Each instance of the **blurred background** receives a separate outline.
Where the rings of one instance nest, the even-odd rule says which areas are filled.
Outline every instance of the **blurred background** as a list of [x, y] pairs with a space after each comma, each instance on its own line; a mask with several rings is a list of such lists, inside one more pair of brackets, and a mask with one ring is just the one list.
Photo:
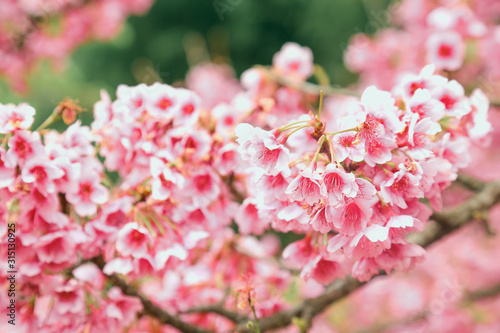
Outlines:
[[0, 78], [0, 103], [11, 103], [28, 102], [37, 109], [36, 125], [43, 121], [66, 96], [75, 99], [89, 112], [82, 114], [82, 119], [87, 125], [91, 121], [93, 104], [100, 99], [99, 92], [103, 88], [113, 96], [118, 84], [135, 85], [142, 82], [150, 84], [155, 81], [162, 81], [169, 84], [181, 85], [190, 67], [204, 61], [230, 64], [238, 77], [245, 70], [256, 64], [270, 65], [273, 56], [285, 42], [292, 41], [311, 48], [315, 57], [314, 61], [324, 67], [333, 84], [344, 86], [355, 81], [356, 77], [343, 67], [343, 53], [351, 35], [359, 32], [374, 33], [374, 27], [367, 22], [378, 22], [376, 28], [383, 28], [383, 20], [371, 17], [375, 13], [383, 11], [389, 4], [387, 0], [170, 0], [157, 0], [148, 14], [141, 17], [130, 17], [117, 37], [109, 42], [91, 42], [77, 49], [67, 61], [63, 70], [54, 72], [53, 65], [48, 62], [40, 64], [29, 78], [30, 90], [21, 95], [11, 91], [4, 80]]

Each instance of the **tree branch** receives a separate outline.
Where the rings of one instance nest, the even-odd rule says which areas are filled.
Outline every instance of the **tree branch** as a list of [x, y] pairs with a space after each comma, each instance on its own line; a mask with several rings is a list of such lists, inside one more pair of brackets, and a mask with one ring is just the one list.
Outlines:
[[[414, 243], [426, 247], [448, 234], [464, 225], [469, 221], [473, 219], [475, 212], [482, 211], [491, 207], [500, 202], [500, 180], [483, 185], [483, 189], [459, 207], [440, 213], [434, 213], [431, 218], [439, 223], [430, 222], [428, 227], [422, 232], [414, 235], [411, 239]], [[262, 332], [285, 327], [291, 323], [294, 317], [302, 318], [306, 313], [315, 315], [320, 313], [333, 303], [345, 297], [363, 285], [363, 283], [351, 277], [344, 279], [340, 280], [328, 287], [325, 293], [315, 298], [305, 300], [294, 308], [279, 312], [269, 317], [264, 318], [259, 321]], [[244, 323], [240, 323], [235, 331], [242, 333], [251, 333], [251, 330], [245, 327]]]
[[464, 174], [458, 174], [458, 176], [456, 182], [465, 188], [475, 192], [480, 191], [484, 188], [485, 184], [481, 181], [474, 178], [468, 175]]
[[[174, 316], [160, 308], [147, 298], [142, 295], [134, 288], [116, 274], [112, 274], [107, 276], [110, 281], [121, 289], [124, 294], [139, 298], [144, 308], [144, 314], [157, 318], [160, 322], [174, 327], [185, 333], [211, 333], [209, 331], [183, 321], [178, 316]], [[101, 270], [105, 267], [105, 262], [101, 255], [92, 260]]]
[[[500, 180], [479, 186], [473, 186], [480, 191], [460, 206], [450, 210], [433, 214], [431, 219], [437, 222], [431, 222], [423, 232], [410, 236], [409, 240], [424, 247], [426, 247], [464, 225], [475, 217], [477, 213], [489, 209], [500, 201]], [[365, 284], [351, 277], [339, 280], [327, 287], [324, 293], [316, 298], [306, 299], [298, 305], [290, 309], [278, 312], [271, 316], [258, 320], [262, 332], [285, 327], [291, 324], [294, 319], [302, 320], [306, 325], [310, 325], [312, 318], [323, 311], [333, 303], [345, 297]], [[122, 290], [125, 294], [139, 298], [144, 306], [144, 313], [158, 319], [163, 323], [174, 327], [186, 333], [209, 333], [209, 331], [185, 322], [163, 310], [142, 295], [134, 288], [116, 274], [108, 276], [111, 282]], [[240, 333], [252, 333], [251, 329], [246, 327], [247, 317], [219, 307], [206, 306], [189, 310], [189, 312], [211, 312], [219, 314], [237, 323], [236, 331]], [[105, 263], [101, 256], [93, 260], [102, 270]], [[385, 274], [380, 271], [379, 276]], [[481, 183], [475, 181], [476, 185]]]
[[209, 305], [205, 306], [201, 306], [192, 308], [182, 313], [213, 313], [218, 314], [234, 322], [235, 323], [246, 322], [250, 319], [248, 317], [242, 314], [230, 311], [222, 306], [220, 305]]

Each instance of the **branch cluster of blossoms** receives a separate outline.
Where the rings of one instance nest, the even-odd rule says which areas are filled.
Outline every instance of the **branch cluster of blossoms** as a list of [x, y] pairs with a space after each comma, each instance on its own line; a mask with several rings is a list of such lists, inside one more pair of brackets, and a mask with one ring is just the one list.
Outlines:
[[127, 16], [142, 14], [148, 10], [152, 4], [152, 0], [38, 0], [4, 0], [1, 5], [0, 16], [0, 66], [0, 75], [5, 76], [9, 79], [13, 88], [23, 92], [26, 88], [25, 77], [41, 59], [50, 59], [56, 65], [60, 67], [62, 63], [71, 52], [80, 45], [90, 40], [108, 40], [118, 33]]
[[[497, 293], [491, 292], [482, 294], [490, 297], [474, 302], [469, 296], [479, 291], [494, 290], [493, 285], [498, 290], [500, 271], [498, 265], [491, 265], [500, 252], [500, 244], [498, 236], [485, 237], [484, 227], [480, 224], [471, 224], [429, 248], [425, 262], [419, 264], [409, 274], [393, 274], [386, 278], [374, 280], [349, 298], [348, 306], [334, 305], [325, 315], [331, 314], [335, 321], [334, 325], [339, 332], [383, 332], [408, 333], [464, 331], [462, 332], [497, 332], [500, 328], [497, 314], [500, 309], [500, 301]], [[492, 229], [500, 230], [499, 207], [497, 206], [491, 213]], [[339, 312], [344, 313], [342, 318], [332, 315]], [[376, 330], [377, 327], [385, 327], [385, 330]], [[365, 313], [361, 321], [360, 313]], [[379, 305], [373, 308], [373, 304]]]
[[[482, 141], [490, 129], [487, 118], [488, 100], [479, 89], [467, 98], [457, 82], [434, 73], [434, 67], [425, 67], [420, 74], [407, 76], [390, 93], [369, 86], [360, 98], [350, 98], [340, 104], [326, 100], [318, 115], [306, 114], [322, 102], [317, 95], [301, 91], [300, 87], [314, 72], [312, 51], [289, 42], [274, 56], [272, 68], [257, 67], [244, 72], [240, 87], [225, 70], [217, 69], [221, 86], [233, 86], [231, 99], [226, 96], [205, 101], [192, 91], [163, 84], [118, 87], [114, 102], [105, 91], [94, 107], [94, 120], [89, 128], [77, 121], [62, 133], [45, 129], [47, 122], [36, 130], [31, 129], [35, 110], [29, 105], [0, 105], [0, 204], [0, 219], [16, 225], [17, 306], [21, 332], [156, 332], [160, 323], [145, 312], [139, 299], [124, 295], [106, 276], [116, 274], [157, 305], [185, 321], [218, 332], [234, 329], [235, 323], [214, 313], [193, 313], [190, 308], [218, 304], [234, 312], [243, 311], [261, 318], [291, 307], [289, 291], [294, 289], [304, 297], [313, 297], [323, 292], [323, 286], [351, 272], [358, 279], [367, 280], [378, 270], [407, 270], [425, 254], [423, 249], [406, 241], [405, 234], [423, 229], [432, 211], [424, 201], [425, 197], [436, 211], [441, 208], [441, 192], [455, 179], [457, 170], [468, 164], [468, 152], [473, 142]], [[271, 228], [279, 232], [292, 231], [305, 236], [283, 251], [285, 265], [280, 264], [281, 245], [277, 236], [265, 232]], [[74, 104], [66, 103], [55, 110], [50, 120], [62, 118]], [[441, 100], [444, 92], [457, 92], [451, 109]], [[204, 70], [190, 81], [204, 92]], [[2, 223], [0, 247], [7, 250], [6, 223]], [[295, 280], [289, 266], [302, 270], [302, 280]], [[0, 279], [6, 281], [8, 267], [2, 264]], [[103, 258], [105, 263], [101, 271], [94, 258]], [[6, 306], [9, 301], [2, 292], [0, 306]]]
[[[342, 309], [335, 307], [333, 311], [356, 309], [345, 322], [350, 323], [364, 321], [357, 327], [346, 327], [344, 323], [338, 322], [334, 325], [341, 331], [349, 332], [366, 331], [415, 332], [472, 331], [498, 331], [499, 325], [496, 316], [500, 305], [498, 294], [491, 293], [489, 299], [477, 303], [467, 299], [468, 293], [498, 285], [498, 272], [492, 263], [498, 254], [500, 211], [498, 205], [487, 213], [483, 212], [478, 216], [487, 226], [488, 234], [481, 222], [458, 231], [433, 247], [428, 253], [426, 261], [409, 274], [396, 274], [369, 285], [354, 296]], [[499, 87], [499, 54], [500, 46], [498, 18], [500, 14], [500, 2], [487, 0], [459, 1], [415, 1], [403, 0], [385, 12], [372, 13], [373, 24], [391, 20], [395, 27], [382, 29], [372, 37], [360, 33], [353, 37], [345, 55], [345, 62], [349, 69], [359, 74], [362, 86], [374, 84], [381, 88], [390, 89], [404, 76], [430, 62], [445, 75], [456, 80], [469, 92], [480, 86], [498, 107]], [[489, 119], [492, 123], [491, 144], [488, 148], [470, 150], [473, 159], [464, 172], [486, 181], [498, 179], [500, 114], [497, 107], [491, 107], [489, 113]], [[471, 194], [456, 186], [444, 193], [444, 206], [459, 205]], [[453, 108], [456, 93], [442, 95], [441, 101], [448, 107], [450, 101]], [[363, 311], [368, 304], [383, 304], [378, 311]], [[418, 81], [413, 84], [414, 90], [422, 87]], [[360, 320], [359, 313], [371, 315]]]
[[[306, 233], [305, 239], [291, 244], [283, 253], [286, 260], [302, 270], [302, 277], [310, 277], [323, 284], [328, 284], [348, 273], [365, 282], [381, 268], [387, 271], [409, 269], [424, 253], [423, 249], [406, 241], [405, 234], [422, 230], [432, 211], [421, 199], [427, 198], [435, 211], [442, 208], [441, 193], [456, 177], [457, 169], [467, 166], [471, 141], [483, 139], [490, 130], [487, 114], [489, 103], [485, 95], [478, 89], [468, 99], [459, 84], [433, 73], [433, 66], [428, 66], [418, 76], [409, 76], [390, 93], [371, 86], [364, 91], [359, 102], [353, 102], [349, 113], [328, 123], [311, 114], [291, 123], [269, 131], [241, 123], [236, 129], [241, 156], [255, 167], [248, 170], [251, 177], [249, 189], [250, 196], [242, 203], [245, 213], [236, 218], [241, 232], [260, 234], [271, 225], [275, 230]], [[450, 88], [456, 88], [454, 108], [447, 109], [441, 98]], [[413, 89], [416, 81], [421, 88]], [[296, 134], [300, 140], [292, 140]]]
[[458, 1], [423, 1], [404, 0], [381, 13], [373, 13], [373, 23], [382, 24], [386, 20], [400, 26], [382, 29], [372, 38], [364, 34], [358, 34], [353, 37], [345, 55], [345, 62], [348, 68], [361, 75], [361, 83], [366, 86], [374, 84], [383, 89], [390, 89], [406, 73], [418, 70], [426, 64], [430, 63], [435, 65], [437, 69], [449, 72], [469, 90], [480, 86], [491, 96], [497, 97], [500, 93], [498, 81], [500, 80], [500, 64], [497, 60], [500, 55], [500, 26], [498, 22], [500, 7], [496, 1], [488, 0]]

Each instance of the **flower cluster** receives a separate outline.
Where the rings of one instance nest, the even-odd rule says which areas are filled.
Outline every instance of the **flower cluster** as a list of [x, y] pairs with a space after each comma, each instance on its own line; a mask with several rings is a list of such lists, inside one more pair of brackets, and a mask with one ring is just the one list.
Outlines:
[[[363, 282], [380, 270], [408, 270], [426, 253], [422, 248], [407, 241], [406, 235], [423, 229], [432, 211], [442, 209], [442, 193], [456, 177], [458, 169], [468, 165], [472, 143], [483, 143], [491, 128], [487, 117], [489, 101], [479, 88], [467, 97], [463, 87], [456, 81], [437, 74], [432, 64], [417, 74], [407, 74], [388, 92], [369, 86], [360, 97], [318, 99], [317, 93], [300, 89], [307, 79], [316, 73], [311, 50], [289, 42], [274, 56], [271, 68], [257, 67], [245, 71], [239, 84], [227, 67], [204, 64], [190, 72], [188, 83], [192, 90], [160, 84], [117, 87], [115, 101], [104, 90], [94, 108], [94, 120], [89, 127], [74, 121], [80, 109], [73, 101], [65, 100], [39, 129], [32, 129], [36, 109], [26, 104], [0, 106], [0, 221], [0, 249], [8, 249], [6, 222], [16, 224], [17, 307], [23, 332], [156, 332], [161, 323], [146, 312], [140, 299], [126, 295], [112, 281], [121, 278], [156, 305], [187, 322], [216, 332], [234, 330], [237, 323], [216, 314], [191, 311], [199, 306], [219, 304], [228, 310], [262, 318], [291, 307], [293, 298], [318, 296], [327, 284], [350, 273]], [[285, 233], [291, 231], [303, 235], [302, 239], [288, 245], [284, 252], [279, 238], [269, 230]], [[61, 118], [70, 126], [62, 133], [45, 129], [51, 121]], [[209, 93], [207, 87], [210, 77], [220, 87], [227, 89], [227, 96]], [[314, 322], [317, 332], [326, 331], [327, 319], [319, 316]], [[8, 267], [0, 266], [0, 279], [6, 281]], [[293, 277], [293, 269], [301, 270], [301, 281]], [[306, 113], [319, 105], [319, 114]], [[1, 307], [9, 300], [0, 297]]]
[[[240, 124], [236, 129], [241, 157], [253, 165], [246, 171], [251, 175], [250, 196], [243, 203], [244, 214], [236, 219], [242, 233], [260, 234], [269, 227], [285, 232], [290, 231], [307, 234], [306, 238], [290, 245], [284, 252], [284, 258], [302, 270], [302, 276], [310, 277], [324, 285], [349, 272], [360, 280], [366, 281], [381, 268], [388, 272], [394, 269], [410, 269], [424, 253], [423, 249], [406, 241], [405, 234], [422, 230], [432, 211], [422, 200], [426, 198], [434, 210], [440, 210], [442, 206], [441, 192], [455, 179], [458, 169], [466, 166], [470, 158], [468, 151], [472, 143], [485, 137], [491, 131], [487, 116], [489, 101], [479, 89], [467, 98], [462, 88], [457, 82], [435, 74], [433, 66], [428, 66], [418, 75], [408, 75], [394, 89], [394, 94], [371, 86], [364, 91], [359, 101], [351, 101], [351, 112], [327, 124], [322, 118], [311, 114], [289, 124], [268, 131], [246, 124]], [[313, 142], [305, 148], [294, 149], [293, 136], [309, 135]]]
[[402, 29], [397, 29], [393, 27], [382, 29], [372, 38], [364, 34], [358, 34], [353, 37], [345, 55], [346, 66], [353, 71], [361, 74], [361, 81], [365, 86], [374, 84], [383, 89], [390, 89], [406, 72], [418, 70], [426, 64], [431, 63], [439, 70], [453, 73], [453, 77], [468, 88], [481, 87], [491, 96], [499, 96], [498, 81], [500, 77], [500, 67], [497, 60], [500, 50], [500, 26], [497, 19], [500, 12], [500, 8], [495, 1], [477, 0], [467, 2], [439, 1], [419, 1], [405, 0], [374, 16], [378, 24], [384, 18], [396, 23]]
[[[4, 225], [15, 221], [17, 240], [16, 248], [19, 291], [18, 307], [25, 331], [70, 332], [83, 331], [116, 332], [132, 328], [152, 330], [156, 323], [146, 316], [136, 319], [143, 308], [139, 299], [127, 296], [117, 287], [109, 288], [104, 275], [120, 274], [137, 283], [147, 277], [148, 283], [141, 286], [141, 292], [166, 309], [176, 314], [201, 304], [222, 303], [230, 309], [240, 306], [234, 297], [226, 297], [227, 292], [238, 291], [239, 279], [243, 276], [253, 284], [252, 294], [256, 302], [254, 309], [259, 316], [268, 315], [286, 307], [286, 303], [278, 296], [289, 287], [291, 274], [269, 259], [276, 256], [280, 248], [278, 239], [271, 235], [260, 240], [253, 237], [235, 235], [229, 226], [237, 213], [242, 163], [230, 134], [238, 116], [229, 111], [227, 106], [221, 106], [210, 112], [202, 108], [200, 99], [193, 91], [157, 84], [151, 86], [119, 87], [115, 102], [103, 91], [101, 100], [95, 106], [95, 119], [90, 128], [77, 121], [62, 133], [41, 129], [31, 130], [36, 110], [28, 105], [0, 105], [0, 130], [4, 144], [0, 149], [0, 214]], [[192, 322], [204, 326], [231, 329], [232, 323], [216, 315], [185, 315]], [[49, 119], [63, 118], [69, 104], [63, 101]], [[4, 226], [0, 247], [6, 251], [8, 244]], [[3, 266], [0, 276], [6, 282], [8, 268]], [[102, 270], [96, 265], [95, 258], [105, 259]], [[115, 172], [120, 178], [115, 184], [108, 174]]]
[[[50, 59], [59, 66], [64, 59], [78, 46], [90, 40], [106, 40], [116, 35], [128, 15], [145, 13], [152, 4], [153, 0], [93, 0], [89, 1], [71, 0], [41, 0], [27, 1], [7, 0], [2, 2], [0, 17], [0, 75], [5, 76], [9, 79], [14, 89], [21, 91], [26, 89], [25, 77], [40, 59]], [[57, 32], [52, 28], [54, 20], [58, 20], [59, 28]]]

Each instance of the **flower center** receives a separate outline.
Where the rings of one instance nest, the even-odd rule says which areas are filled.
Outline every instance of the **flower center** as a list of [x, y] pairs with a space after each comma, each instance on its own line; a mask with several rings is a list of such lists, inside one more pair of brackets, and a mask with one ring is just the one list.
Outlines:
[[439, 56], [443, 57], [444, 58], [448, 58], [452, 56], [453, 54], [453, 48], [451, 45], [445, 44], [443, 44], [439, 47], [438, 52]]

